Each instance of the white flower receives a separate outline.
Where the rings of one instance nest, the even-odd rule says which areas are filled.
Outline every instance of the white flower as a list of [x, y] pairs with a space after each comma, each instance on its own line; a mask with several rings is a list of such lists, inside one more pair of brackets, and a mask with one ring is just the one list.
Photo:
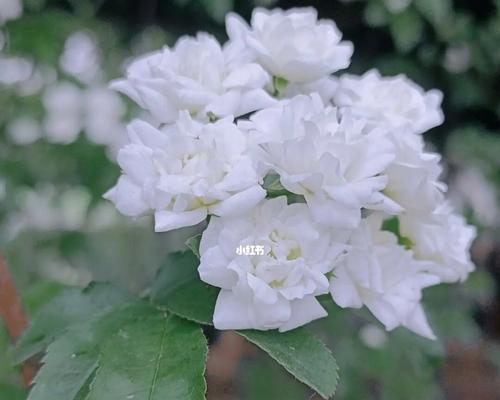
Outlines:
[[47, 88], [43, 95], [43, 102], [46, 112], [44, 123], [44, 129], [47, 140], [53, 143], [68, 144], [74, 142], [78, 137], [80, 132], [84, 130], [88, 139], [97, 144], [106, 145], [110, 156], [114, 155], [118, 149], [126, 142], [126, 133], [125, 126], [121, 120], [127, 110], [119, 95], [104, 87], [96, 86], [90, 86], [85, 89], [81, 89], [77, 86], [68, 82], [60, 82]]
[[468, 165], [458, 169], [451, 184], [452, 191], [451, 196], [452, 203], [462, 210], [469, 208], [472, 210], [475, 219], [483, 226], [493, 228], [500, 225], [500, 212], [496, 188], [479, 168]]
[[125, 105], [118, 94], [104, 87], [90, 87], [85, 91], [84, 98], [84, 105], [85, 113], [84, 117], [85, 133], [88, 139], [94, 143], [107, 146], [110, 157], [115, 157], [118, 149], [127, 143], [126, 127], [122, 120], [126, 111]]
[[8, 86], [13, 85], [22, 84], [28, 81], [33, 76], [34, 68], [34, 63], [30, 60], [26, 58], [17, 56], [0, 56], [0, 85], [4, 85]]
[[45, 133], [47, 140], [54, 143], [67, 144], [74, 142], [83, 128], [82, 114], [83, 100], [82, 91], [74, 84], [67, 82], [62, 82], [51, 86], [46, 89], [43, 95], [43, 103], [47, 113], [43, 123]]
[[446, 185], [438, 180], [442, 170], [439, 162], [441, 158], [439, 154], [424, 152], [424, 142], [422, 136], [396, 130], [390, 134], [394, 145], [395, 159], [383, 172], [388, 178], [388, 183], [383, 193], [402, 207], [406, 213], [410, 212], [415, 216], [419, 214], [427, 215], [431, 212], [443, 201]]
[[9, 136], [13, 143], [20, 145], [27, 145], [33, 143], [39, 139], [41, 135], [41, 129], [38, 121], [28, 116], [22, 116], [16, 118], [8, 123], [6, 130]]
[[21, 16], [23, 9], [21, 0], [0, 0], [0, 26], [4, 23], [9, 20], [13, 20], [18, 18]]
[[279, 174], [282, 185], [290, 192], [304, 196], [315, 218], [322, 223], [343, 228], [354, 228], [359, 224], [361, 217], [361, 208], [381, 209], [392, 214], [400, 212], [401, 208], [381, 193], [387, 182], [387, 177], [380, 174], [394, 159], [393, 145], [387, 137], [386, 131], [368, 126], [363, 119], [353, 118], [347, 113], [341, 116], [335, 108], [324, 106], [318, 95], [298, 96], [280, 106], [260, 111], [250, 117], [250, 122], [241, 122], [240, 125], [248, 131], [251, 138], [260, 148], [257, 155], [261, 160], [265, 168], [263, 172], [274, 170]]
[[173, 49], [167, 48], [137, 60], [127, 69], [127, 78], [113, 82], [111, 87], [127, 95], [143, 108], [149, 111], [156, 120], [162, 123], [171, 123], [177, 119], [179, 111], [186, 110], [200, 120], [208, 120], [209, 116], [222, 117], [230, 115], [239, 116], [273, 104], [275, 100], [262, 88], [271, 81], [269, 75], [256, 63], [240, 62], [230, 49], [225, 51], [213, 37], [207, 34], [198, 34], [197, 38], [181, 37]]
[[476, 229], [472, 226], [466, 225], [465, 219], [461, 216], [454, 214], [447, 203], [443, 203], [432, 213], [427, 216], [402, 214], [399, 218], [400, 222], [400, 233], [411, 241], [413, 250], [417, 259], [433, 262], [428, 272], [436, 275], [444, 282], [464, 281], [470, 272], [474, 271], [474, 266], [470, 258], [470, 246], [476, 235]]
[[66, 40], [63, 53], [60, 57], [59, 63], [61, 68], [65, 73], [74, 77], [83, 83], [88, 84], [96, 81], [102, 74], [100, 67], [100, 59], [98, 43], [92, 33], [84, 31], [78, 31], [71, 34]]
[[352, 108], [353, 112], [375, 121], [387, 123], [394, 127], [404, 127], [418, 133], [422, 133], [442, 123], [444, 119], [441, 108], [442, 94], [439, 90], [431, 90], [426, 92], [419, 86], [402, 74], [392, 77], [381, 77], [377, 70], [371, 70], [361, 76], [356, 76], [347, 74], [340, 76], [338, 87], [333, 99], [336, 106]]
[[334, 22], [329, 20], [317, 20], [317, 11], [312, 8], [297, 8], [284, 11], [280, 9], [275, 9], [271, 11], [256, 7], [252, 15], [250, 28], [239, 16], [230, 13], [226, 19], [227, 31], [233, 46], [239, 46], [247, 49], [247, 53], [253, 54], [259, 63], [274, 76], [282, 78], [293, 83], [304, 83], [318, 80], [348, 66], [353, 52], [352, 42], [341, 42], [341, 34]]
[[208, 214], [229, 215], [245, 212], [259, 202], [265, 195], [265, 190], [259, 186], [259, 177], [256, 173], [251, 158], [245, 154], [247, 147], [245, 135], [227, 118], [212, 124], [201, 124], [191, 120], [187, 112], [180, 114], [178, 122], [160, 131], [144, 121], [136, 120], [128, 126], [130, 144], [121, 149], [118, 155], [118, 162], [124, 172], [116, 185], [104, 196], [113, 201], [120, 212], [130, 216], [137, 216], [152, 211], [155, 216], [155, 231], [166, 231], [186, 226], [194, 225], [204, 220]]
[[394, 234], [380, 230], [382, 218], [379, 214], [372, 214], [362, 222], [360, 228], [353, 232], [349, 242], [351, 246], [348, 253], [333, 271], [330, 290], [333, 300], [341, 307], [361, 308], [364, 304], [378, 320], [383, 323], [387, 330], [391, 330], [399, 326], [403, 326], [421, 335], [432, 339], [435, 338], [425, 316], [423, 309], [420, 303], [423, 288], [439, 283], [439, 278], [426, 272], [428, 267], [427, 263], [414, 260], [412, 252], [397, 244], [397, 239]]
[[[210, 284], [221, 288], [216, 304], [214, 315], [214, 326], [219, 329], [256, 329], [265, 330], [278, 328], [281, 332], [290, 330], [328, 314], [314, 297], [328, 292], [329, 283], [325, 274], [331, 271], [339, 257], [345, 249], [345, 240], [341, 232], [334, 236], [331, 231], [320, 228], [312, 219], [306, 205], [299, 203], [288, 205], [285, 196], [264, 201], [247, 216], [228, 218], [212, 218], [202, 237], [200, 248], [201, 261], [199, 271], [201, 279]], [[260, 245], [264, 247], [264, 255], [237, 255], [236, 250], [240, 245]]]

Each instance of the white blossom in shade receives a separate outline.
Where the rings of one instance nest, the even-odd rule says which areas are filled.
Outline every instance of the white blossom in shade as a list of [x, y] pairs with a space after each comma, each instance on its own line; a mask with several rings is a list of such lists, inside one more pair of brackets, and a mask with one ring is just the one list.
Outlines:
[[32, 143], [38, 140], [41, 136], [41, 129], [40, 125], [37, 120], [27, 116], [23, 116], [15, 119], [9, 122], [7, 126], [7, 132], [12, 142], [19, 145], [27, 145]]
[[500, 225], [500, 212], [496, 188], [479, 168], [471, 166], [467, 166], [458, 169], [451, 184], [450, 202], [462, 211], [468, 208], [472, 210], [475, 219], [483, 226], [493, 228]]
[[13, 20], [19, 18], [22, 14], [23, 9], [21, 0], [0, 0], [0, 25], [4, 24], [7, 20]]
[[396, 202], [407, 213], [411, 213], [416, 216], [422, 214], [427, 215], [431, 212], [442, 202], [447, 188], [445, 184], [439, 181], [439, 177], [442, 171], [442, 167], [439, 163], [441, 158], [439, 154], [424, 152], [424, 141], [422, 136], [396, 130], [390, 134], [394, 145], [395, 158], [383, 172], [389, 178], [384, 194]]
[[46, 116], [43, 123], [44, 130], [47, 140], [54, 143], [67, 144], [74, 142], [83, 128], [82, 113], [82, 103], [83, 99], [81, 90], [74, 84], [67, 82], [62, 82], [48, 87], [43, 94], [42, 99], [46, 112]]
[[[314, 296], [328, 293], [329, 283], [326, 275], [345, 251], [346, 234], [323, 229], [313, 221], [306, 205], [302, 203], [287, 205], [286, 197], [282, 196], [271, 200], [265, 200], [245, 216], [228, 218], [212, 218], [201, 239], [199, 275], [203, 281], [221, 288], [214, 311], [214, 326], [219, 329], [255, 329], [266, 330], [278, 328], [281, 332], [290, 330], [328, 314]], [[241, 245], [259, 245], [264, 247], [264, 255], [238, 255], [236, 249]]]
[[239, 46], [246, 51], [246, 55], [251, 54], [268, 72], [274, 76], [282, 78], [292, 83], [304, 83], [316, 81], [348, 66], [353, 52], [352, 42], [341, 41], [341, 33], [333, 21], [329, 20], [318, 20], [316, 10], [312, 8], [296, 8], [285, 11], [280, 9], [268, 10], [256, 8], [252, 15], [250, 28], [238, 15], [230, 13], [226, 19], [226, 24], [229, 38], [235, 47]]
[[351, 107], [353, 112], [376, 122], [382, 122], [394, 127], [405, 127], [417, 133], [422, 133], [442, 123], [444, 119], [441, 107], [442, 93], [435, 89], [425, 92], [422, 88], [402, 74], [391, 77], [382, 77], [377, 70], [371, 70], [360, 76], [345, 74], [339, 78], [338, 87], [333, 99], [334, 104], [339, 107]]
[[248, 131], [249, 136], [258, 149], [255, 157], [261, 160], [261, 174], [273, 170], [279, 174], [281, 183], [288, 191], [304, 196], [315, 218], [323, 224], [344, 228], [355, 228], [361, 222], [361, 208], [380, 209], [392, 214], [400, 213], [401, 207], [381, 193], [387, 183], [387, 177], [381, 174], [394, 159], [394, 150], [386, 131], [367, 125], [363, 119], [352, 117], [347, 111], [342, 115], [334, 107], [325, 107], [318, 95], [298, 96], [280, 106], [260, 111], [250, 117], [250, 122], [241, 122], [240, 126]]
[[166, 231], [186, 226], [194, 225], [202, 221], [210, 214], [223, 216], [244, 213], [265, 197], [265, 191], [259, 184], [260, 179], [255, 170], [253, 160], [246, 154], [247, 146], [247, 138], [228, 117], [211, 124], [203, 124], [193, 121], [187, 112], [182, 112], [177, 123], [159, 130], [144, 121], [136, 120], [131, 123], [128, 128], [130, 143], [118, 152], [118, 162], [123, 172], [116, 186], [106, 193], [105, 197], [114, 202], [120, 213], [131, 216], [138, 216], [148, 212], [155, 213], [155, 231]]
[[436, 275], [444, 282], [464, 281], [475, 268], [470, 258], [470, 246], [476, 235], [476, 230], [473, 226], [467, 225], [463, 217], [453, 213], [451, 208], [447, 203], [443, 203], [427, 216], [404, 214], [399, 217], [400, 233], [411, 241], [413, 251], [417, 259], [433, 262], [428, 272]]
[[208, 120], [210, 116], [223, 117], [230, 115], [239, 116], [271, 105], [276, 101], [263, 89], [270, 81], [270, 77], [261, 66], [255, 63], [241, 61], [230, 47], [226, 51], [211, 35], [199, 33], [196, 38], [188, 37], [180, 38], [174, 48], [165, 48], [161, 51], [148, 55], [133, 62], [128, 69], [126, 78], [112, 82], [111, 87], [127, 95], [143, 108], [149, 111], [158, 122], [170, 123], [175, 121], [180, 110], [187, 110], [199, 120]]
[[21, 189], [16, 200], [19, 207], [19, 211], [13, 214], [9, 222], [12, 230], [12, 225], [16, 225], [16, 230], [50, 231], [55, 230], [77, 231], [82, 230], [86, 220], [88, 208], [91, 201], [91, 196], [86, 188], [77, 186], [68, 188], [55, 187], [49, 184], [45, 184], [32, 189]]
[[341, 307], [359, 308], [365, 305], [376, 318], [389, 330], [403, 326], [425, 337], [434, 339], [435, 337], [428, 323], [420, 302], [422, 295], [422, 289], [439, 283], [440, 279], [436, 276], [427, 272], [429, 263], [415, 260], [412, 252], [397, 244], [397, 237], [391, 232], [381, 231], [382, 218], [380, 214], [375, 213], [364, 219], [360, 227], [353, 232], [349, 241], [350, 247], [348, 253], [334, 269], [330, 282], [330, 290], [333, 300]]
[[5, 85], [7, 86], [20, 84], [27, 81], [32, 76], [34, 68], [33, 62], [27, 58], [15, 56], [0, 56], [0, 85]]
[[126, 107], [122, 100], [118, 94], [104, 87], [90, 87], [85, 91], [84, 98], [84, 104], [85, 114], [84, 118], [85, 132], [88, 139], [94, 143], [104, 145], [108, 148], [110, 155], [114, 157], [120, 148], [124, 146], [127, 142], [126, 127], [122, 120], [126, 112]]
[[61, 68], [64, 72], [76, 78], [83, 83], [88, 84], [96, 81], [101, 76], [99, 48], [95, 38], [90, 32], [82, 31], [78, 31], [71, 34], [66, 40], [63, 52], [59, 61]]

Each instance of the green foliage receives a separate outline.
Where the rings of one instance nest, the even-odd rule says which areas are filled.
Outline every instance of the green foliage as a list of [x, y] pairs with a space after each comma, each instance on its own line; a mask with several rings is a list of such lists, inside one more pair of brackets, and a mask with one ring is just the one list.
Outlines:
[[118, 307], [103, 315], [96, 316], [88, 321], [75, 325], [48, 347], [43, 366], [35, 380], [35, 385], [29, 396], [29, 400], [71, 400], [75, 399], [96, 400], [133, 399], [139, 400], [170, 399], [203, 400], [206, 387], [203, 376], [207, 351], [206, 341], [200, 328], [194, 324], [163, 312], [145, 303], [140, 302]]
[[390, 21], [390, 29], [397, 49], [402, 53], [406, 53], [410, 51], [420, 42], [423, 31], [423, 22], [416, 12], [411, 8], [402, 13], [392, 17]]
[[4, 384], [0, 383], [0, 397], [1, 399], [10, 400], [25, 400], [27, 396], [26, 391], [22, 389], [15, 385], [9, 384]]
[[31, 315], [35, 314], [38, 310], [63, 291], [64, 286], [56, 282], [50, 281], [41, 281], [34, 284], [26, 290], [23, 294], [23, 304], [28, 314]]
[[281, 333], [274, 330], [270, 331], [243, 330], [236, 332], [255, 344], [273, 358], [297, 379], [313, 389], [325, 398], [331, 397], [335, 392], [338, 382], [338, 366], [333, 356], [327, 347], [313, 336], [304, 328], [298, 328], [292, 331]]
[[62, 51], [66, 37], [74, 30], [78, 29], [81, 25], [77, 21], [72, 15], [58, 11], [54, 11], [25, 16], [21, 19], [9, 22], [8, 27], [11, 39], [10, 47], [21, 54], [28, 54], [35, 58], [36, 60], [49, 63], [58, 58]]
[[[329, 314], [326, 318], [313, 322], [311, 329], [330, 346], [334, 346], [336, 358], [340, 366], [340, 380], [336, 396], [340, 399], [352, 400], [376, 398], [391, 400], [418, 400], [422, 399], [431, 400], [443, 399], [435, 374], [444, 354], [441, 343], [432, 342], [402, 328], [386, 333], [383, 327], [366, 310], [340, 309], [325, 297], [323, 304]], [[378, 343], [371, 344], [363, 338], [363, 331], [367, 326], [376, 329], [381, 337]]]
[[178, 252], [170, 254], [159, 271], [151, 289], [151, 297], [153, 302], [180, 316], [202, 324], [208, 325], [212, 323], [213, 312], [219, 289], [205, 283], [200, 280], [197, 269], [199, 262], [196, 256], [190, 251]]
[[287, 196], [287, 201], [290, 205], [292, 203], [305, 202], [304, 197], [290, 192], [283, 187], [280, 181], [279, 175], [274, 173], [270, 173], [264, 177], [263, 187], [267, 192], [267, 198], [273, 198], [281, 196]]
[[273, 88], [273, 96], [277, 97], [281, 97], [280, 96], [286, 88], [289, 82], [284, 78], [282, 77], [277, 76], [273, 76], [272, 80]]
[[44, 306], [32, 320], [30, 326], [21, 337], [12, 352], [12, 357], [15, 362], [19, 363], [44, 350], [47, 346], [50, 343], [66, 329], [73, 324], [84, 321], [96, 314], [108, 311], [117, 304], [121, 304], [128, 299], [128, 295], [120, 290], [105, 284], [93, 284], [82, 291], [79, 289], [66, 289], [57, 297]]
[[415, 0], [414, 4], [416, 8], [422, 15], [425, 19], [431, 23], [436, 26], [441, 23], [442, 23], [449, 17], [452, 12], [452, 4], [451, 0]]
[[[296, 400], [303, 400], [309, 398], [306, 388], [287, 373], [269, 358], [265, 357], [260, 357], [243, 364], [240, 371], [240, 384], [242, 388], [242, 399], [247, 400], [279, 399]], [[263, 384], [268, 382], [272, 382], [272, 384]]]

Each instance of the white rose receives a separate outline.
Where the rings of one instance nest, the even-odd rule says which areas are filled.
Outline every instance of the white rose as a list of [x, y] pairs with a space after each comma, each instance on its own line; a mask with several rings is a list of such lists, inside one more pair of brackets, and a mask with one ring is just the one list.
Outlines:
[[[314, 296], [328, 293], [329, 282], [325, 274], [332, 270], [336, 261], [345, 249], [345, 234], [340, 232], [335, 235], [330, 231], [322, 229], [312, 219], [306, 205], [297, 203], [288, 205], [285, 196], [270, 200], [265, 200], [250, 214], [243, 217], [224, 218], [212, 218], [202, 237], [200, 248], [201, 261], [199, 271], [202, 280], [210, 284], [221, 288], [216, 304], [214, 315], [214, 326], [219, 329], [256, 329], [265, 330], [278, 328], [281, 332], [293, 329], [318, 318], [328, 315]], [[241, 246], [251, 245], [262, 246], [263, 255], [237, 255], [237, 248]]]
[[239, 16], [230, 13], [226, 19], [228, 34], [234, 47], [239, 46], [240, 50], [246, 48], [247, 52], [253, 54], [257, 61], [269, 72], [274, 76], [282, 78], [292, 83], [304, 83], [316, 81], [348, 66], [353, 52], [352, 42], [341, 42], [341, 34], [334, 22], [329, 20], [318, 20], [316, 10], [312, 8], [296, 8], [285, 11], [277, 9], [271, 11], [256, 7], [252, 15], [250, 28]]
[[207, 120], [210, 116], [223, 117], [230, 115], [239, 116], [273, 104], [275, 100], [262, 88], [271, 81], [269, 75], [256, 63], [245, 62], [239, 63], [232, 51], [225, 51], [211, 35], [201, 33], [195, 38], [181, 37], [173, 49], [166, 47], [162, 50], [139, 59], [132, 63], [128, 69], [126, 79], [113, 81], [110, 87], [127, 95], [143, 108], [149, 111], [158, 122], [170, 123], [175, 121], [180, 110], [186, 110], [200, 120]]
[[393, 200], [403, 208], [405, 212], [415, 215], [420, 214], [427, 215], [435, 209], [444, 199], [444, 193], [447, 189], [446, 185], [438, 180], [443, 168], [439, 164], [441, 158], [439, 154], [424, 152], [424, 142], [422, 136], [396, 130], [390, 135], [394, 144], [395, 158], [383, 172], [389, 178], [384, 194]]
[[414, 260], [412, 252], [397, 244], [397, 239], [394, 234], [380, 230], [382, 218], [379, 214], [371, 214], [352, 235], [349, 242], [351, 246], [348, 253], [333, 271], [330, 289], [333, 300], [341, 307], [361, 308], [364, 304], [376, 318], [389, 330], [403, 326], [421, 335], [431, 339], [435, 338], [429, 325], [420, 302], [423, 288], [439, 283], [439, 278], [426, 272], [427, 263]]
[[187, 112], [180, 114], [178, 122], [160, 131], [144, 121], [135, 120], [128, 127], [130, 144], [121, 149], [118, 155], [118, 163], [124, 172], [116, 186], [106, 193], [105, 197], [114, 202], [119, 211], [126, 215], [136, 216], [152, 211], [155, 217], [155, 231], [166, 231], [186, 226], [194, 225], [204, 220], [208, 214], [229, 215], [245, 212], [265, 197], [265, 190], [259, 186], [259, 179], [250, 156], [246, 155], [247, 145], [245, 135], [227, 118], [212, 124], [201, 124], [191, 120]]
[[437, 276], [444, 282], [464, 281], [475, 268], [470, 258], [470, 246], [476, 235], [476, 229], [472, 226], [466, 224], [465, 219], [461, 216], [454, 214], [447, 203], [443, 203], [432, 213], [427, 216], [404, 214], [399, 217], [401, 234], [411, 241], [413, 250], [417, 259], [433, 262], [429, 271]]
[[444, 119], [441, 108], [442, 94], [439, 90], [431, 90], [426, 92], [419, 86], [402, 74], [392, 77], [381, 77], [377, 70], [371, 70], [360, 76], [345, 74], [339, 78], [338, 87], [333, 99], [335, 106], [352, 108], [352, 112], [378, 122], [383, 122], [395, 127], [404, 127], [418, 133], [422, 133], [442, 123]]
[[259, 147], [256, 156], [264, 167], [262, 173], [273, 170], [279, 174], [281, 183], [288, 191], [304, 196], [315, 218], [321, 223], [343, 228], [356, 228], [361, 220], [361, 208], [380, 209], [392, 214], [400, 213], [401, 207], [381, 193], [387, 183], [387, 177], [381, 174], [394, 159], [394, 148], [385, 131], [368, 126], [363, 119], [352, 118], [348, 112], [341, 116], [336, 108], [324, 106], [318, 95], [298, 96], [273, 108], [263, 110], [251, 116], [249, 122], [241, 122], [240, 126], [248, 131], [250, 139]]

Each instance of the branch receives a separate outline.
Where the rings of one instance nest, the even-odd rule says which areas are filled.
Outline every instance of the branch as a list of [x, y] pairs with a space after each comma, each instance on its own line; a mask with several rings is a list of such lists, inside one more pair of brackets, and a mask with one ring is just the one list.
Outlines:
[[[15, 342], [26, 328], [28, 324], [28, 320], [23, 308], [19, 297], [16, 290], [3, 255], [0, 252], [0, 316], [3, 320], [8, 333], [12, 341]], [[25, 386], [29, 387], [36, 372], [36, 367], [32, 364], [27, 362], [22, 365], [22, 381]]]

